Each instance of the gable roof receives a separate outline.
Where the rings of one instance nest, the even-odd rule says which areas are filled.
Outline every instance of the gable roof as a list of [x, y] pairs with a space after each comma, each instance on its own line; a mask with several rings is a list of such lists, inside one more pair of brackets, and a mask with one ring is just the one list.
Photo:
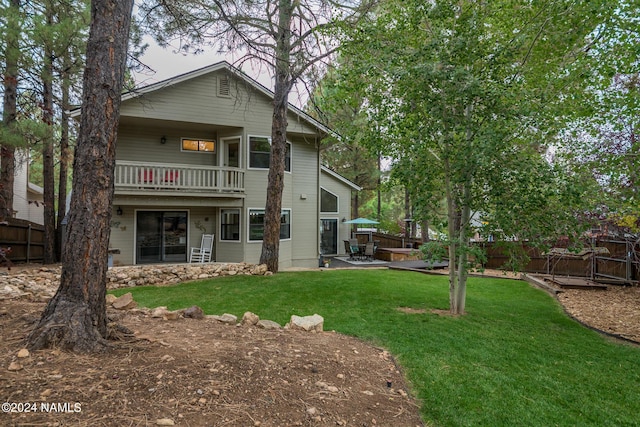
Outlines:
[[340, 181], [350, 187], [354, 190], [359, 191], [363, 188], [359, 186], [341, 175], [325, 166], [321, 166], [321, 172], [325, 173], [328, 175], [333, 177], [339, 181]]
[[[263, 85], [226, 61], [222, 61], [217, 63], [175, 76], [161, 81], [137, 88], [135, 90], [124, 92], [121, 99], [123, 101], [136, 98], [142, 95], [173, 86], [186, 81], [211, 73], [224, 70], [247, 83], [256, 90], [266, 96], [270, 99], [274, 99], [274, 92]], [[289, 112], [295, 114], [299, 118], [324, 133], [328, 134], [335, 135], [335, 132], [300, 109], [289, 103]], [[74, 117], [80, 114], [81, 106], [71, 110], [71, 116]]]

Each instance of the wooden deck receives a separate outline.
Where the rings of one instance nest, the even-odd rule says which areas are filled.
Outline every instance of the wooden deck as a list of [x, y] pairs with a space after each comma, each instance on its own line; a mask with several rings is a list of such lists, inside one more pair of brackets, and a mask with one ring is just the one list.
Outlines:
[[566, 276], [565, 277], [559, 276], [544, 276], [544, 279], [558, 286], [563, 289], [586, 289], [605, 290], [607, 289], [607, 285], [599, 283], [592, 281], [587, 278], [576, 277]]

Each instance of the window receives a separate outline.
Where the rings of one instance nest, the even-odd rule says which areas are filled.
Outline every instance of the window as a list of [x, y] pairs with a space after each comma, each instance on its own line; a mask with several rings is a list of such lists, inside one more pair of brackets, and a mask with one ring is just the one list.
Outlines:
[[216, 144], [214, 140], [201, 140], [189, 139], [183, 138], [181, 147], [182, 151], [197, 152], [201, 152], [214, 153]]
[[[264, 231], [264, 221], [265, 213], [264, 209], [249, 209], [249, 241], [260, 241], [263, 239]], [[280, 230], [280, 240], [291, 239], [291, 213], [290, 209], [283, 209], [281, 213]]]
[[338, 197], [332, 193], [328, 191], [321, 187], [321, 212], [326, 213], [338, 213]]
[[221, 209], [221, 220], [220, 239], [223, 241], [240, 241], [240, 211], [237, 209]]
[[[259, 137], [249, 136], [249, 168], [269, 169], [270, 159], [271, 142], [270, 138], [264, 137]], [[286, 144], [285, 161], [285, 171], [291, 172], [291, 144], [287, 142]]]

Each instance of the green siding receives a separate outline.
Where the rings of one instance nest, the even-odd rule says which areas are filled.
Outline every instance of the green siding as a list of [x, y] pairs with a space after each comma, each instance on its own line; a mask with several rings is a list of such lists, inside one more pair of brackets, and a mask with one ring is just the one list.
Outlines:
[[318, 185], [318, 154], [315, 144], [303, 143], [297, 143], [295, 147], [293, 170], [295, 177], [293, 181], [291, 199], [295, 222], [291, 225], [296, 238], [293, 242], [292, 253], [292, 262], [294, 266], [317, 265], [319, 253]]
[[[208, 124], [222, 126], [245, 127], [249, 132], [258, 131], [270, 135], [272, 111], [272, 101], [240, 79], [232, 79], [231, 92], [231, 97], [217, 97], [217, 77], [226, 71], [217, 71], [148, 93], [144, 93], [139, 97], [123, 101], [121, 108], [121, 116], [145, 118], [190, 123]], [[313, 127], [300, 121], [296, 115], [290, 113], [288, 119], [289, 126], [288, 131], [292, 133], [303, 133], [312, 135], [317, 132]]]
[[[215, 139], [215, 134], [198, 131], [169, 129], [159, 129], [152, 127], [124, 125], [120, 127], [118, 135], [118, 143], [116, 156], [117, 160], [139, 161], [153, 163], [167, 163], [189, 165], [214, 166], [218, 164], [217, 146], [216, 153], [208, 153], [186, 152], [181, 151], [181, 138], [185, 137], [192, 138]], [[166, 144], [161, 144], [160, 140], [163, 135], [167, 140]]]
[[321, 173], [320, 186], [325, 189], [338, 196], [338, 213], [321, 213], [321, 218], [325, 218], [329, 219], [338, 218], [338, 254], [344, 254], [345, 252], [343, 240], [348, 240], [351, 236], [351, 225], [342, 223], [341, 221], [344, 217], [347, 221], [351, 219], [351, 188], [334, 177], [326, 173]]

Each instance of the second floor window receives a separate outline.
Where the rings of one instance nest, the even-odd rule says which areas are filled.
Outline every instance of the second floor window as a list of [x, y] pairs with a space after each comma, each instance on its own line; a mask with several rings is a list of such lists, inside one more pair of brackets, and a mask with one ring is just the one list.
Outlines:
[[[271, 143], [270, 138], [250, 136], [249, 139], [249, 168], [269, 169], [270, 157]], [[285, 171], [291, 172], [291, 144], [287, 142], [286, 144], [285, 161]]]

